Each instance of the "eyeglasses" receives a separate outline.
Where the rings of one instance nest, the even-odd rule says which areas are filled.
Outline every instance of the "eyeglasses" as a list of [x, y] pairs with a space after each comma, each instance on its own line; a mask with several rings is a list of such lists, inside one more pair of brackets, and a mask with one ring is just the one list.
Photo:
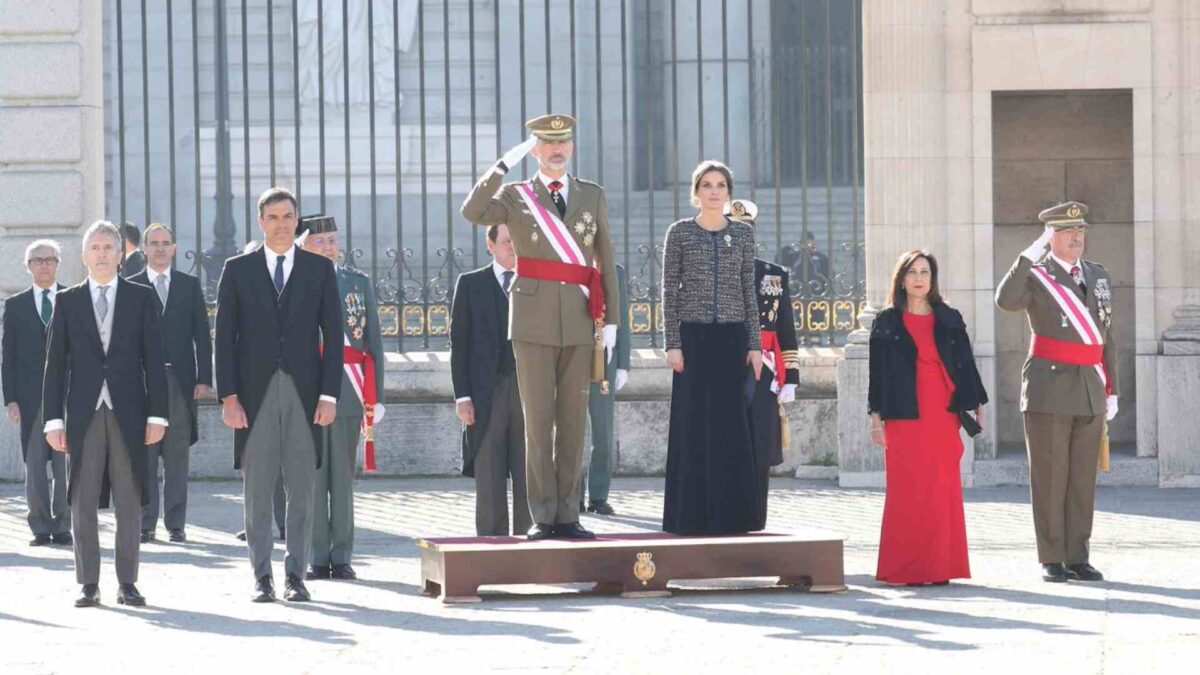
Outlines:
[[48, 265], [51, 264], [57, 264], [60, 260], [56, 257], [34, 257], [29, 259], [29, 264], [35, 264], [39, 265], [44, 264]]

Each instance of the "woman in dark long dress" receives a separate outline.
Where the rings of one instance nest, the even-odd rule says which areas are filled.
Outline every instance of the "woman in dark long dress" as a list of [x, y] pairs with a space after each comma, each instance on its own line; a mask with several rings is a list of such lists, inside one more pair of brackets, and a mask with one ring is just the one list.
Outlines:
[[886, 496], [880, 538], [877, 579], [886, 583], [915, 585], [948, 583], [950, 579], [970, 577], [959, 465], [963, 453], [959, 413], [974, 411], [982, 424], [983, 406], [987, 401], [961, 314], [944, 303], [938, 289], [936, 258], [920, 250], [904, 253], [896, 265], [887, 307], [875, 319], [870, 340], [869, 407], [872, 419], [872, 440], [885, 448]]
[[746, 532], [761, 528], [757, 500], [758, 480], [746, 412], [763, 365], [754, 281], [755, 240], [752, 226], [727, 219], [722, 210], [732, 191], [732, 174], [724, 164], [709, 160], [700, 164], [692, 175], [692, 204], [700, 209], [695, 217], [676, 222], [667, 230], [663, 268], [663, 309], [668, 363], [674, 371], [673, 378], [663, 521], [663, 531], [680, 534], [716, 534]]

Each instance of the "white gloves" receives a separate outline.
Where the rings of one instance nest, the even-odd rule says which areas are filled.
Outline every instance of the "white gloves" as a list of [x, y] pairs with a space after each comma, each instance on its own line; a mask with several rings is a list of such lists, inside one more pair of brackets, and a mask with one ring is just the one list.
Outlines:
[[618, 369], [616, 372], [615, 383], [614, 381], [615, 391], [619, 391], [624, 388], [628, 381], [628, 371], [623, 369]]
[[606, 363], [611, 362], [616, 343], [617, 335], [617, 326], [613, 324], [608, 324], [603, 327], [602, 336], [603, 345], [606, 351]]
[[1037, 262], [1044, 254], [1055, 231], [1051, 227], [1047, 226], [1037, 240], [1019, 255], [1026, 258], [1032, 262]]
[[783, 385], [777, 395], [777, 400], [779, 404], [793, 402], [795, 399], [795, 393], [796, 385], [788, 383]]
[[537, 138], [531, 134], [526, 140], [510, 149], [502, 156], [501, 160], [509, 171], [524, 158], [534, 146], [537, 142]]
[[1106, 398], [1106, 420], [1111, 422], [1118, 412], [1118, 397], [1115, 395], [1111, 395]]

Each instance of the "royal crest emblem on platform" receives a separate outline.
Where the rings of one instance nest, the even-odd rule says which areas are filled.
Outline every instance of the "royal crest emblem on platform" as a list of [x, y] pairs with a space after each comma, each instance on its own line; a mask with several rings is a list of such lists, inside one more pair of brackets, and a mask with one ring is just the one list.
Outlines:
[[633, 571], [636, 578], [645, 586], [656, 574], [656, 566], [652, 559], [652, 553], [648, 552], [640, 552], [636, 554], [637, 560], [634, 565]]

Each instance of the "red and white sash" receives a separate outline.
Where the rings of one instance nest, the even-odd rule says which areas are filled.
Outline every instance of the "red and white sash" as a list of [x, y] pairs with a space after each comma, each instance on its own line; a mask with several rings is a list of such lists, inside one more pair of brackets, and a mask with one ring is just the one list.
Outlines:
[[[344, 363], [344, 370], [360, 402], [364, 402], [363, 394], [364, 376], [363, 370], [361, 364], [356, 364]], [[353, 346], [348, 337], [344, 335], [344, 346]]]
[[[1046, 288], [1085, 345], [1103, 346], [1103, 334], [1098, 328], [1089, 310], [1076, 293], [1061, 284], [1043, 267], [1034, 266], [1032, 270], [1035, 278]], [[1107, 392], [1108, 389], [1108, 379], [1104, 363], [1093, 364]]]
[[[562, 262], [587, 267], [591, 267], [591, 261], [587, 260], [566, 226], [558, 216], [548, 210], [538, 201], [532, 187], [525, 183], [520, 183], [515, 186], [537, 224], [544, 232], [549, 242]], [[578, 285], [585, 297], [589, 297], [589, 290], [587, 285]]]

